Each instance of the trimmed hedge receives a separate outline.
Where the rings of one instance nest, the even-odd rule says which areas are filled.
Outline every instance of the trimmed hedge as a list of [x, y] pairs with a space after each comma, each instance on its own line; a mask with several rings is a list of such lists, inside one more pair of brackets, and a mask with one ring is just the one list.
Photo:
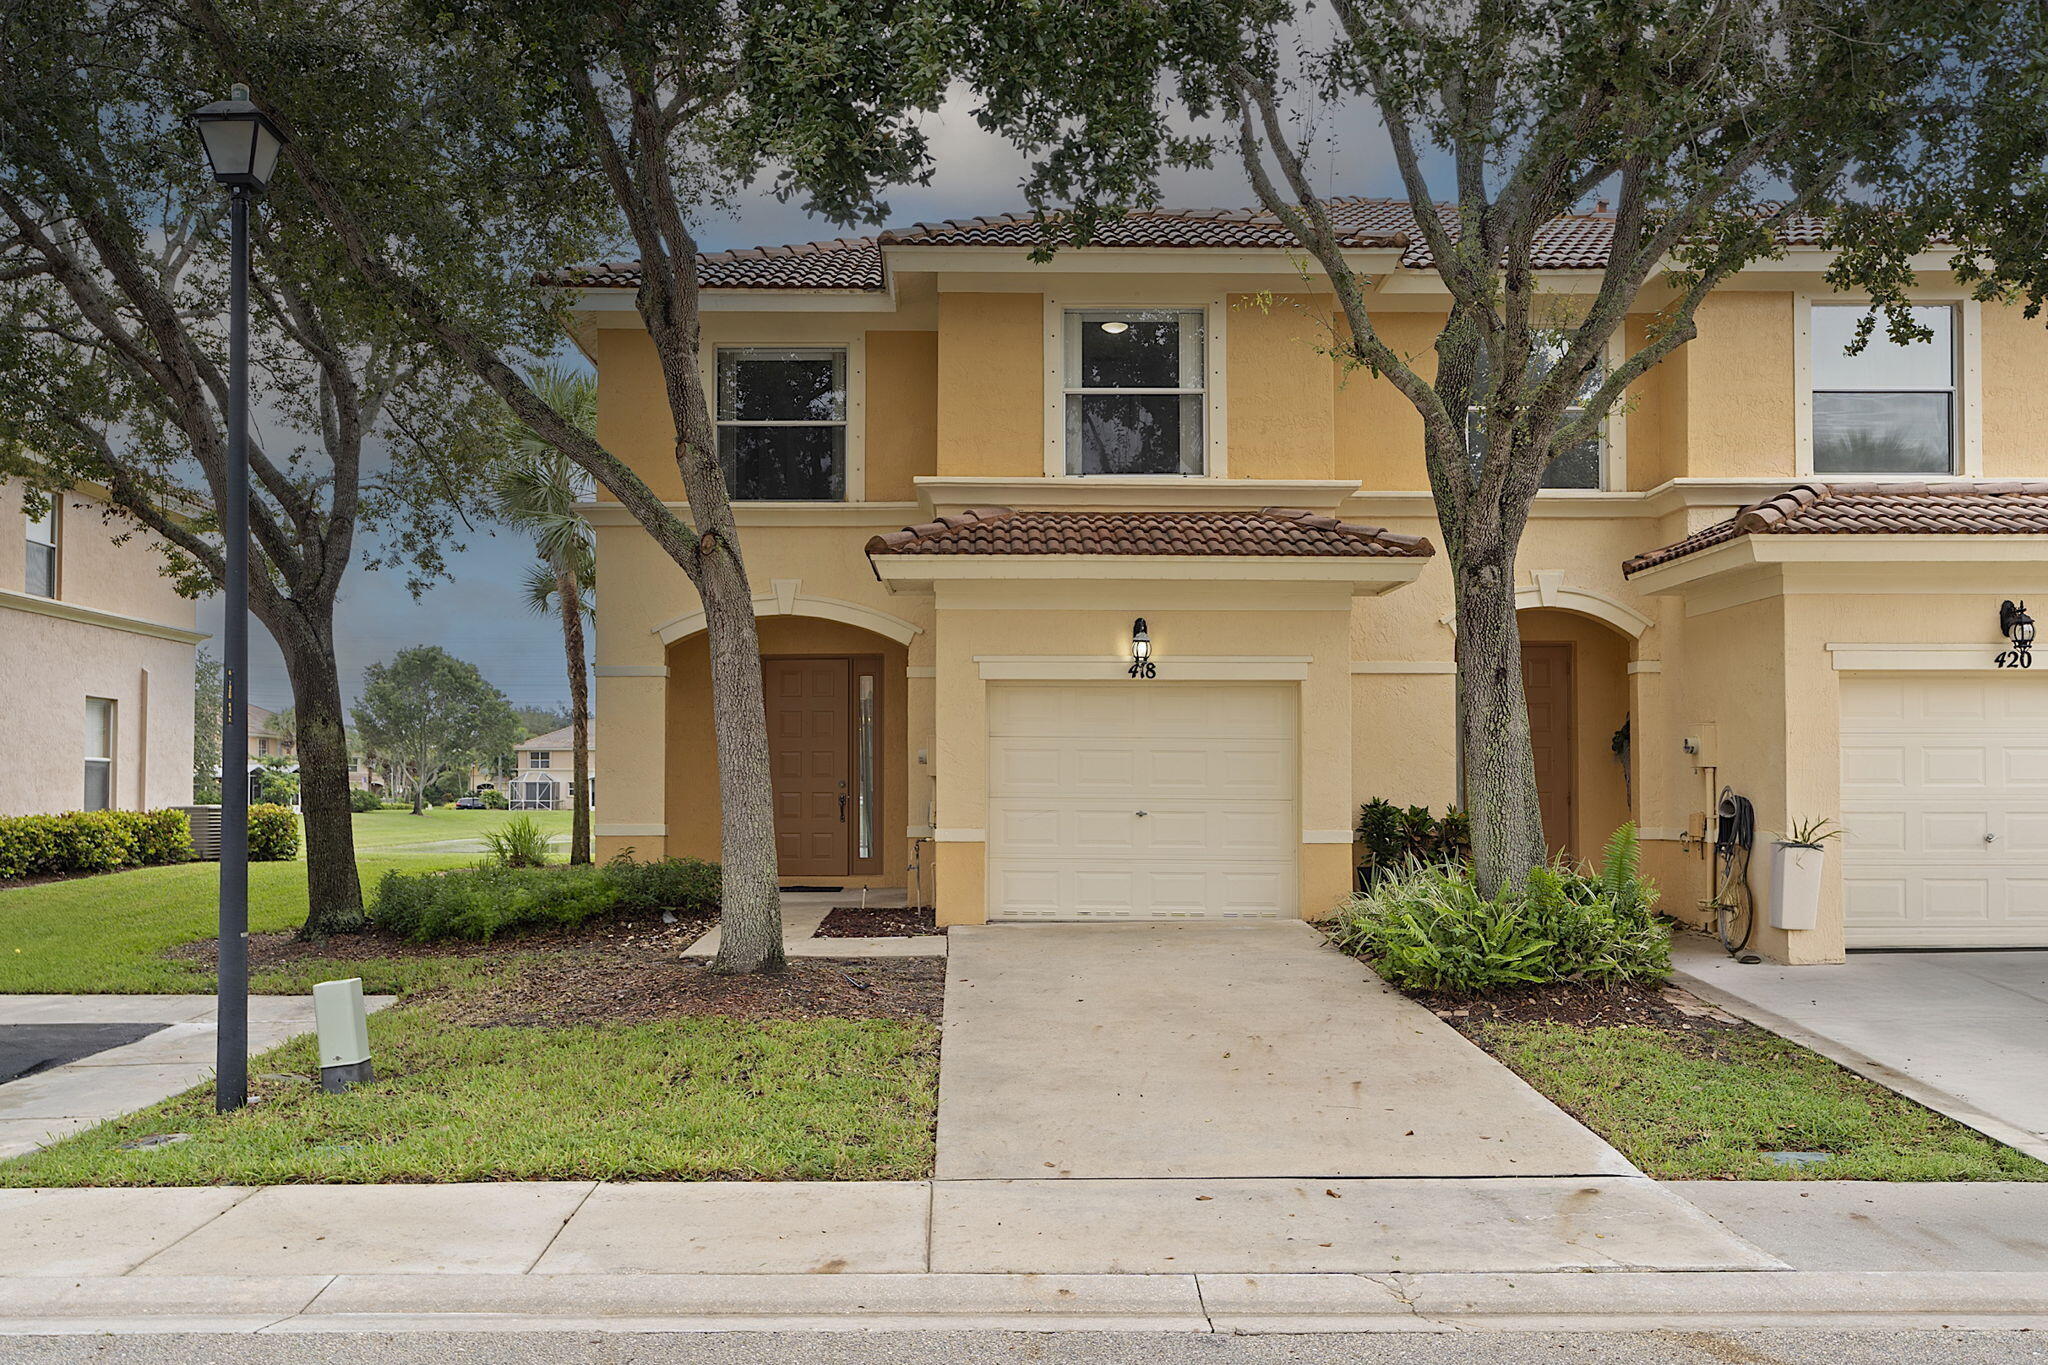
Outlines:
[[369, 916], [379, 927], [419, 942], [458, 938], [485, 942], [501, 934], [573, 927], [602, 916], [669, 909], [688, 915], [717, 909], [721, 870], [718, 865], [685, 857], [640, 864], [621, 857], [603, 868], [587, 865], [523, 868], [483, 866], [440, 873], [406, 874], [387, 872], [378, 887]]
[[366, 813], [380, 811], [385, 806], [382, 798], [373, 791], [362, 789], [350, 789], [350, 810], [355, 813]]
[[290, 807], [273, 804], [253, 804], [248, 809], [248, 835], [249, 857], [252, 861], [282, 861], [294, 859], [299, 851], [301, 834], [298, 817]]
[[176, 810], [141, 812], [111, 810], [0, 818], [0, 878], [85, 875], [135, 866], [170, 864], [190, 860], [193, 852], [187, 816]]

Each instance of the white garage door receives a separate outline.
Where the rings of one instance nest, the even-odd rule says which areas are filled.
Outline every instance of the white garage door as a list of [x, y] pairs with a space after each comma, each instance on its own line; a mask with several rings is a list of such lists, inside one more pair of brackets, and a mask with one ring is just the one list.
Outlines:
[[1844, 906], [1847, 941], [1850, 947], [1946, 946], [1951, 947], [2048, 946], [2048, 675], [1988, 673], [1847, 677], [1842, 686], [1842, 735]]
[[1093, 684], [994, 683], [989, 690], [988, 911], [993, 920], [1155, 920], [1295, 917], [1298, 908], [1295, 688], [1265, 684], [1129, 682]]

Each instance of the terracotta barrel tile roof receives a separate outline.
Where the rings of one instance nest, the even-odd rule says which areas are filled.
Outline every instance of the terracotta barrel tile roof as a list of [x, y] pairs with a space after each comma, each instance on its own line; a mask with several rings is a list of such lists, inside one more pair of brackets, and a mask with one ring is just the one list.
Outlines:
[[1801, 483], [1740, 510], [1735, 516], [1624, 562], [1624, 573], [1631, 575], [1751, 534], [2048, 535], [2048, 480], [1940, 480], [1936, 481]]
[[921, 555], [1140, 555], [1262, 557], [1426, 557], [1435, 553], [1428, 539], [1348, 524], [1300, 509], [1269, 508], [1258, 511], [1114, 512], [1024, 511], [995, 507], [974, 509], [871, 538], [865, 549], [870, 556]]
[[[878, 291], [884, 287], [883, 248], [893, 246], [1036, 247], [1048, 241], [1063, 242], [1061, 220], [1021, 212], [917, 224], [865, 237], [704, 253], [699, 258], [701, 287], [716, 289], [836, 289]], [[1091, 245], [1100, 248], [1260, 249], [1301, 250], [1290, 232], [1269, 211], [1249, 208], [1163, 208], [1134, 211], [1102, 222]], [[1402, 269], [1431, 269], [1434, 261], [1406, 199], [1335, 197], [1325, 201], [1331, 218], [1348, 247], [1402, 249]], [[1560, 215], [1538, 231], [1533, 262], [1541, 270], [1601, 269], [1607, 264], [1615, 222], [1610, 213]], [[638, 288], [638, 261], [615, 261], [571, 268], [538, 277], [539, 284], [577, 288]], [[1786, 245], [1813, 246], [1822, 242], [1823, 220], [1807, 215], [1792, 215], [1778, 226]], [[1445, 225], [1455, 231], [1456, 207], [1445, 205], [1438, 208]]]

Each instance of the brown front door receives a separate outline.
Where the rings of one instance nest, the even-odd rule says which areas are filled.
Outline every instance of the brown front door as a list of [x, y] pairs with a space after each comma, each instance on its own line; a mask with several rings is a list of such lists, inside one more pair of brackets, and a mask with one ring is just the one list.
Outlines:
[[1522, 664], [1542, 822], [1546, 843], [1553, 854], [1569, 850], [1572, 837], [1575, 796], [1573, 726], [1573, 647], [1567, 643], [1525, 643], [1522, 647]]
[[852, 782], [850, 708], [851, 660], [844, 658], [764, 659], [764, 676], [779, 869], [782, 876], [844, 876], [850, 872]]

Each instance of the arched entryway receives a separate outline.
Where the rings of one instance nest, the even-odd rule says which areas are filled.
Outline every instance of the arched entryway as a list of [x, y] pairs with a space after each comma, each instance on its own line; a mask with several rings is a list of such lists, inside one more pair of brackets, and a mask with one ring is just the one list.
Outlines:
[[[901, 885], [909, 856], [907, 829], [912, 802], [907, 745], [907, 648], [903, 642], [842, 620], [796, 614], [764, 614], [758, 618], [777, 822], [777, 853], [784, 884]], [[668, 645], [666, 801], [668, 852], [716, 859], [720, 845], [720, 813], [707, 638], [700, 630]]]
[[1535, 607], [1519, 612], [1524, 681], [1546, 841], [1552, 851], [1580, 861], [1597, 862], [1604, 843], [1616, 828], [1635, 817], [1628, 735], [1630, 728], [1629, 662], [1632, 639], [1595, 617], [1563, 608]]

